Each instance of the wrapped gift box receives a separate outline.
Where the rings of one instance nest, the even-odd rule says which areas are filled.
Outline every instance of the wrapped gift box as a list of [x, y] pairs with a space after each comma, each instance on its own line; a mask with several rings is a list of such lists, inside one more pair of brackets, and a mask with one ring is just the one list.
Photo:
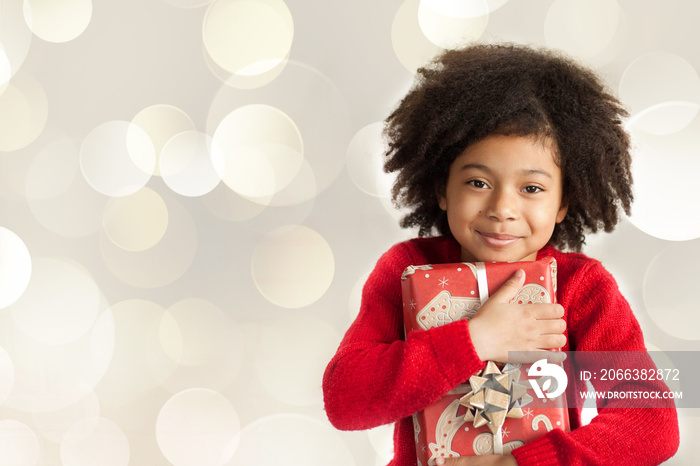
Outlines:
[[[509, 364], [488, 362], [483, 371], [461, 384], [424, 410], [413, 415], [418, 459], [420, 465], [435, 465], [435, 459], [440, 456], [448, 457], [506, 453], [555, 428], [569, 430], [568, 414], [565, 395], [552, 399], [538, 398], [529, 382], [528, 372], [531, 364]], [[536, 261], [485, 263], [467, 263], [409, 266], [402, 275], [405, 333], [425, 330], [474, 316], [484, 301], [496, 291], [519, 269], [525, 270], [525, 283], [513, 301], [521, 303], [545, 303], [556, 302], [556, 261], [550, 257]], [[541, 377], [535, 381], [542, 387], [547, 382], [548, 377]]]

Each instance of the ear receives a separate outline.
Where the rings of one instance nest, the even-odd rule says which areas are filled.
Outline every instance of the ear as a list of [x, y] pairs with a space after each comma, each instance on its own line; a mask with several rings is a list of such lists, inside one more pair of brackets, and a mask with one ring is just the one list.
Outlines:
[[557, 214], [556, 218], [556, 222], [557, 224], [561, 223], [564, 219], [567, 213], [569, 204], [568, 205], [568, 201], [563, 199], [561, 203], [560, 208]]
[[446, 211], [447, 209], [446, 191], [446, 187], [442, 186], [443, 187], [437, 186], [435, 192], [438, 200], [438, 204], [441, 210]]

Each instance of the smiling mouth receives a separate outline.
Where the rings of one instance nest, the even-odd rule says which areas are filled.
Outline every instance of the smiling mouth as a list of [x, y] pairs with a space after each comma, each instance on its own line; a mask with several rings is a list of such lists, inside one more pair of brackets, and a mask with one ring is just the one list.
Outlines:
[[504, 247], [512, 244], [517, 241], [521, 237], [515, 236], [502, 234], [490, 233], [479, 232], [478, 233], [485, 242], [491, 246], [498, 247]]

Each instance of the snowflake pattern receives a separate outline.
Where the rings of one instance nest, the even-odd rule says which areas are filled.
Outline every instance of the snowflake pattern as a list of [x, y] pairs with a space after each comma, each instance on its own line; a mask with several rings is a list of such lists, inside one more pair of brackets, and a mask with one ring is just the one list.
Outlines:
[[534, 415], [534, 411], [532, 409], [528, 408], [524, 408], [523, 411], [524, 416], [528, 419]]
[[503, 427], [502, 430], [502, 437], [507, 439], [510, 433], [507, 428]]
[[448, 281], [450, 280], [444, 277], [439, 281], [439, 285], [443, 288], [448, 285]]
[[410, 304], [409, 302], [409, 307], [410, 305], [411, 309], [415, 309], [417, 304], [415, 301], [416, 300], [411, 299]]

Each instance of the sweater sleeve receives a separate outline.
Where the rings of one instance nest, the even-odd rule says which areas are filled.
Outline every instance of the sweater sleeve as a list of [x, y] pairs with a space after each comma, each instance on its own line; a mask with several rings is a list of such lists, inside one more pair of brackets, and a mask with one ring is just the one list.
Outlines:
[[[612, 400], [598, 400], [598, 414], [588, 425], [577, 428], [568, 433], [559, 430], [555, 430], [513, 451], [519, 465], [657, 465], [674, 455], [679, 445], [678, 419], [673, 400], [659, 400], [652, 406], [639, 407], [630, 401]], [[567, 311], [568, 337], [571, 351], [611, 351], [620, 352], [645, 350], [642, 332], [627, 302], [621, 294], [612, 276], [596, 261], [589, 261], [571, 278], [561, 301]], [[663, 382], [597, 382], [592, 383], [597, 392], [638, 390], [643, 391], [668, 390]]]
[[466, 319], [425, 331], [412, 332], [404, 339], [400, 277], [404, 268], [415, 260], [404, 243], [395, 246], [381, 257], [364, 286], [359, 315], [346, 333], [335, 355], [327, 366], [323, 380], [324, 403], [328, 418], [335, 427], [345, 430], [365, 429], [397, 421], [421, 410], [438, 399], [445, 393], [482, 368], [483, 362], [478, 357], [471, 341]]

